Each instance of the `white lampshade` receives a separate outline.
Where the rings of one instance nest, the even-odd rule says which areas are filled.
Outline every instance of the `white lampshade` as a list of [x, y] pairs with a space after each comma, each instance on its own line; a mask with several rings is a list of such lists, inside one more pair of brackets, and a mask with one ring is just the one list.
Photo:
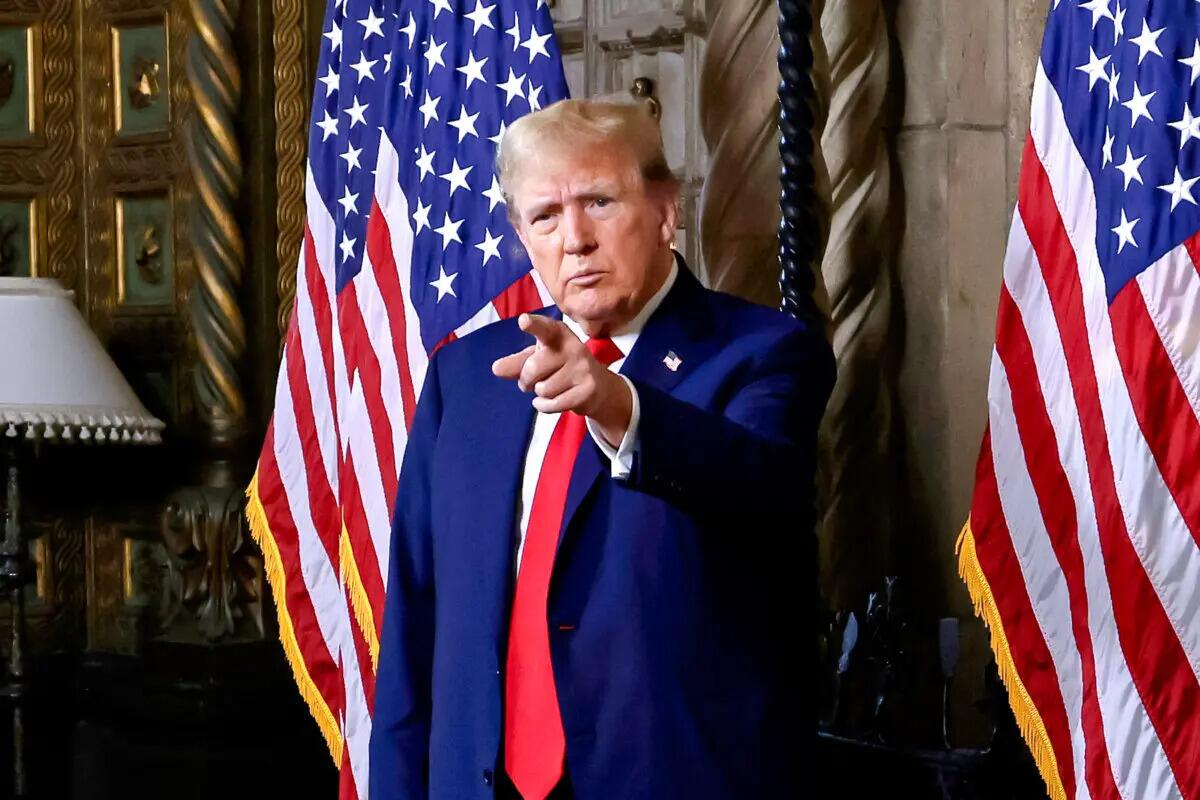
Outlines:
[[71, 295], [56, 280], [37, 278], [0, 278], [0, 438], [11, 437], [141, 443], [158, 442], [164, 424], [147, 412], [71, 300]]

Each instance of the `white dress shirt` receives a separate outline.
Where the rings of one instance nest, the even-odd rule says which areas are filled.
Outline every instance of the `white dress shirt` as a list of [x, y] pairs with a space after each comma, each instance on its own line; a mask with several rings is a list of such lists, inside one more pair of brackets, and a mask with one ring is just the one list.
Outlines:
[[[516, 564], [520, 564], [530, 513], [541, 468], [560, 414], [536, 412], [532, 433], [526, 452], [521, 489], [518, 501], [518, 540]], [[587, 428], [592, 439], [610, 461], [612, 478], [625, 479], [631, 472], [633, 455], [636, 449], [639, 418], [639, 401], [636, 389], [630, 380], [621, 375], [629, 387], [632, 395], [632, 409], [629, 424], [618, 447], [610, 445], [591, 418], [586, 419]], [[678, 272], [678, 266], [673, 257], [669, 273], [663, 284], [631, 321], [618, 332], [609, 336], [623, 356], [609, 366], [610, 371], [619, 372], [647, 321], [661, 303], [675, 282]], [[586, 342], [589, 338], [579, 323], [563, 314], [563, 322], [580, 340]]]

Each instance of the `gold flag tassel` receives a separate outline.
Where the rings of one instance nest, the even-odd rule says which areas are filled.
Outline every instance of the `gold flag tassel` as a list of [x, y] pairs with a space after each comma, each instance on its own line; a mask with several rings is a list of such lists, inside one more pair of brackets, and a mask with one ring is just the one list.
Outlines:
[[339, 558], [343, 582], [349, 590], [350, 601], [355, 619], [367, 643], [372, 663], [373, 670], [377, 672], [380, 646], [379, 639], [374, 621], [374, 613], [364, 587], [347, 531], [344, 525], [339, 545]]
[[1000, 676], [1007, 690], [1009, 701], [1022, 736], [1030, 750], [1046, 787], [1051, 800], [1066, 800], [1056, 757], [1040, 714], [1017, 671], [994, 596], [978, 560], [974, 537], [969, 519], [961, 531], [956, 545], [959, 573], [969, 592], [976, 615], [982, 619], [990, 632], [990, 640]]
[[286, 580], [279, 552], [258, 493], [258, 476], [256, 472], [246, 492], [248, 500], [246, 514], [252, 535], [263, 553], [267, 577], [272, 590], [279, 626], [279, 637], [299, 691], [324, 737], [335, 764], [340, 767], [342, 762], [343, 740], [339, 724], [312, 679], [303, 660], [286, 604]]

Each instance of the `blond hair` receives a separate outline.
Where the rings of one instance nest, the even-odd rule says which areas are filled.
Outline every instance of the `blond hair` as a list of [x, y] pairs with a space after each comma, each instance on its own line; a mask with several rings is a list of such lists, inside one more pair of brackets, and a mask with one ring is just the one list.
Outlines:
[[648, 185], [675, 186], [677, 181], [666, 160], [659, 123], [641, 103], [614, 97], [593, 99], [565, 99], [521, 117], [508, 127], [497, 149], [496, 168], [501, 188], [511, 216], [515, 214], [512, 202], [512, 189], [520, 171], [526, 165], [537, 160], [539, 154], [551, 146], [573, 148], [612, 144], [626, 148], [632, 153], [643, 181]]

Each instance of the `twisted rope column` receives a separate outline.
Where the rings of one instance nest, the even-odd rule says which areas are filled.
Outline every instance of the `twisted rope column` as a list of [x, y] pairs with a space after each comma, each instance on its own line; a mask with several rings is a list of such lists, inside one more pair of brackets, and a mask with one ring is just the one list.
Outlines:
[[236, 220], [234, 206], [240, 194], [243, 172], [234, 121], [242, 90], [231, 32], [241, 0], [190, 0], [193, 27], [187, 49], [187, 71], [194, 109], [188, 145], [191, 176], [196, 189], [191, 229], [198, 279], [191, 292], [190, 320], [199, 358], [194, 374], [199, 411], [216, 443], [230, 443], [242, 427], [246, 411], [237, 367], [246, 347], [245, 324], [237, 301], [245, 260], [243, 239]]
[[896, 238], [891, 189], [892, 160], [884, 130], [890, 63], [890, 40], [882, 0], [841, 0], [827, 5], [819, 21], [830, 64], [831, 99], [822, 145], [832, 189], [832, 220], [821, 271], [829, 295], [833, 348], [840, 369], [821, 429], [820, 503], [826, 559], [827, 594], [835, 608], [848, 607], [882, 576], [889, 551], [895, 507], [894, 472], [889, 455], [892, 436], [895, 383], [892, 289]]
[[814, 65], [812, 4], [807, 0], [780, 0], [778, 23], [779, 41], [778, 62], [781, 81], [778, 87], [781, 173], [779, 245], [781, 309], [816, 326], [823, 324], [823, 315], [816, 294], [818, 284], [816, 270], [823, 244], [817, 163], [820, 159], [818, 130], [817, 96], [811, 76]]

